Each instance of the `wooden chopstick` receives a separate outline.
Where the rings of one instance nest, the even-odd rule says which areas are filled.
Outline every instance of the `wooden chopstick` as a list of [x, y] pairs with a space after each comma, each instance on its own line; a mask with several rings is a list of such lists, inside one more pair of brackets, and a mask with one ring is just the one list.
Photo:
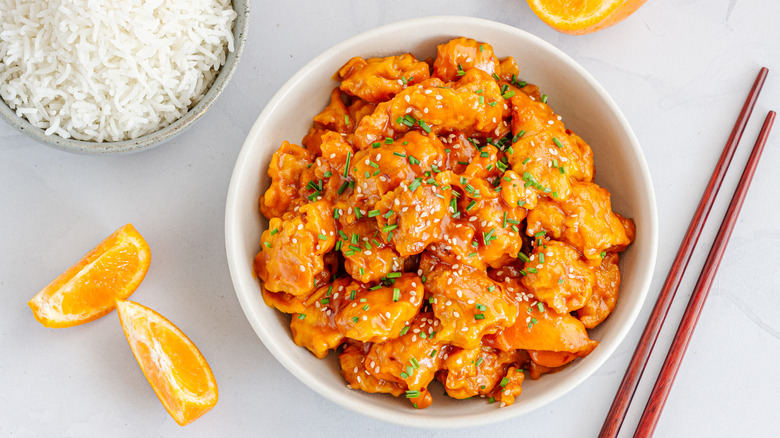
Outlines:
[[684, 237], [664, 284], [624, 376], [599, 435], [602, 438], [617, 436], [640, 379], [681, 280], [723, 180], [756, 102], [769, 70], [764, 66], [758, 74], [716, 166]]
[[770, 111], [767, 116], [730, 204], [710, 251], [674, 338], [636, 430], [635, 437], [652, 436], [676, 376], [716, 274], [748, 190], [762, 152], [775, 118], [775, 111]]

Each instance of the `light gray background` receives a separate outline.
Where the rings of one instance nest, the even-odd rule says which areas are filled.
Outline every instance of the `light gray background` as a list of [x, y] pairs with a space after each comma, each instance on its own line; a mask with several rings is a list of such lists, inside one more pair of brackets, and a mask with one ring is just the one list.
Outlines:
[[[621, 435], [631, 436], [705, 257], [766, 112], [780, 104], [780, 3], [768, 0], [651, 0], [624, 23], [595, 34], [575, 37], [557, 33], [542, 23], [522, 0], [312, 1], [254, 1], [246, 50], [235, 76], [215, 106], [190, 130], [165, 146], [133, 155], [103, 157], [79, 156], [44, 147], [1, 123], [0, 127], [0, 436], [475, 436], [581, 437], [597, 434], [692, 214], [759, 67], [770, 67], [770, 75], [703, 237], [641, 383]], [[242, 142], [263, 106], [292, 74], [319, 53], [345, 39], [377, 26], [408, 18], [441, 14], [475, 16], [510, 24], [533, 33], [559, 47], [590, 71], [621, 107], [640, 140], [653, 177], [660, 217], [659, 259], [649, 297], [635, 326], [613, 357], [582, 385], [558, 400], [526, 416], [479, 429], [440, 432], [383, 424], [335, 406], [295, 379], [269, 354], [247, 323], [232, 289], [224, 249], [224, 205], [231, 171]], [[780, 133], [771, 136], [718, 275], [658, 427], [657, 436], [773, 436], [777, 433], [780, 348], [780, 273], [778, 262], [780, 200], [777, 195]], [[35, 293], [115, 229], [131, 221], [147, 239], [153, 251], [153, 264], [145, 281], [132, 297], [164, 314], [188, 334], [206, 356], [218, 380], [221, 398], [215, 408], [193, 424], [181, 429], [163, 409], [134, 361], [114, 313], [89, 324], [64, 330], [45, 329], [33, 319], [26, 303]]]

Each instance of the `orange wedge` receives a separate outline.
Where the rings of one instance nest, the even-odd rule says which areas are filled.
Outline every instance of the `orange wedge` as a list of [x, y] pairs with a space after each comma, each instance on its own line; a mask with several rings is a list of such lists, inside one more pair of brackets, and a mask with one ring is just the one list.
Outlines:
[[89, 322], [110, 312], [115, 307], [115, 300], [127, 298], [136, 290], [148, 271], [151, 259], [151, 252], [146, 242], [132, 225], [128, 224], [116, 231], [32, 298], [28, 303], [36, 319], [46, 327], [55, 328], [69, 327]]
[[547, 24], [560, 32], [576, 35], [591, 33], [611, 26], [625, 19], [644, 4], [646, 0], [527, 0], [532, 10]]
[[184, 333], [163, 316], [151, 309], [131, 301], [117, 300], [116, 305], [120, 321], [133, 353], [150, 384], [167, 411], [179, 425], [183, 426], [192, 422], [207, 412], [217, 403], [218, 392], [215, 378], [207, 362], [198, 349]]

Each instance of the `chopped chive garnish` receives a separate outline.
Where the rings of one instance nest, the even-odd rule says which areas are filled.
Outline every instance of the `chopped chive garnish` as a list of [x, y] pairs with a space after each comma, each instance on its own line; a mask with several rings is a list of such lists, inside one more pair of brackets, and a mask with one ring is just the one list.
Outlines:
[[479, 357], [476, 362], [476, 366], [479, 367], [483, 362], [483, 358], [481, 357]]
[[483, 312], [486, 311], [487, 308], [486, 307], [484, 304], [479, 304], [479, 303], [475, 306], [476, 308], [476, 309]]
[[420, 391], [418, 390], [407, 390], [405, 394], [406, 394], [406, 398], [416, 398], [420, 397]]
[[346, 180], [345, 183], [344, 181], [338, 190], [337, 189], [337, 194], [341, 195], [346, 189], [348, 186], [349, 184]]
[[386, 233], [396, 229], [399, 226], [396, 224], [392, 224], [382, 227], [382, 232], [384, 232]]
[[402, 336], [406, 334], [409, 330], [410, 326], [406, 326], [401, 329], [400, 334]]
[[429, 126], [426, 122], [422, 120], [418, 120], [417, 122], [420, 127], [427, 133], [429, 133], [431, 132], [431, 128]]
[[556, 145], [559, 148], [563, 148], [563, 145], [557, 137], [553, 137], [553, 141]]
[[471, 201], [466, 208], [467, 211], [470, 211], [476, 204], [477, 203], [473, 200], [471, 200]]
[[374, 142], [372, 145], [373, 148], [379, 148], [381, 145], [381, 143], [379, 142]]
[[415, 357], [411, 357], [410, 360], [411, 363], [414, 368], [417, 369], [421, 366]]
[[327, 240], [327, 236], [323, 234], [318, 234], [318, 238], [321, 240]]
[[386, 277], [389, 278], [399, 278], [403, 275], [402, 274], [401, 272], [390, 272], [392, 273], [388, 273]]
[[537, 305], [538, 310], [540, 313], [544, 313], [544, 310], [545, 312], [544, 306], [542, 302], [538, 302]]
[[279, 232], [278, 228], [276, 228], [272, 230], [271, 229], [270, 234], [272, 236]]
[[296, 317], [300, 320], [302, 320], [306, 318], [306, 315], [304, 314], [300, 314]]
[[539, 255], [539, 261], [540, 263], [544, 263], [544, 253], [540, 252]]
[[370, 218], [380, 215], [381, 211], [377, 209], [378, 210], [372, 210], [368, 211], [367, 216]]
[[600, 255], [602, 259], [606, 257], [606, 251], [602, 251]]
[[530, 267], [532, 268], [528, 268], [527, 271], [528, 273], [535, 274], [538, 272], [536, 268]]
[[432, 351], [429, 357], [434, 358], [437, 352], [437, 350], [436, 349], [432, 350]]
[[263, 242], [263, 243], [266, 247], [270, 249], [271, 247], [272, 249], [272, 247], [271, 243], [266, 241], [267, 242]]
[[346, 178], [348, 176], [348, 172], [350, 164], [351, 158], [351, 151], [348, 151], [346, 161], [345, 168], [343, 176]]
[[481, 320], [485, 318], [485, 315], [483, 314], [475, 314], [474, 319], [479, 320]]
[[543, 94], [541, 98], [541, 100], [543, 103], [547, 103], [548, 99], [548, 96], [545, 94]]
[[506, 92], [501, 96], [505, 99], [508, 99], [514, 96], [515, 94], [516, 93], [512, 90], [510, 90]]
[[329, 298], [324, 298], [320, 300], [320, 303], [323, 304], [327, 304], [331, 301], [330, 300]]
[[521, 252], [518, 253], [518, 258], [522, 260], [524, 262], [529, 262], [530, 260], [528, 256]]
[[393, 302], [398, 302], [400, 298], [400, 289], [398, 288], [394, 288], [393, 291], [393, 296], [392, 298]]

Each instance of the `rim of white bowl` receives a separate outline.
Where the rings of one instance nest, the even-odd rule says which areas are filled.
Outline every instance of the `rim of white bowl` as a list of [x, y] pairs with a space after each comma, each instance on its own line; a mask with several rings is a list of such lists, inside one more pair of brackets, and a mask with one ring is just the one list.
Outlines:
[[[298, 379], [323, 397], [354, 412], [382, 421], [406, 426], [447, 429], [471, 427], [494, 423], [517, 417], [537, 409], [566, 394], [592, 375], [613, 353], [635, 322], [647, 295], [656, 261], [658, 241], [657, 208], [651, 176], [637, 138], [620, 109], [602, 86], [581, 66], [558, 48], [536, 36], [518, 28], [489, 20], [462, 16], [430, 16], [401, 21], [381, 26], [357, 35], [337, 44], [314, 58], [289, 79], [270, 100], [259, 116], [248, 134], [237, 159], [228, 189], [225, 226], [226, 250], [231, 278], [242, 309], [259, 338], [279, 362]], [[568, 377], [571, 383], [547, 391], [536, 399], [536, 404], [515, 405], [486, 414], [480, 413], [452, 418], [434, 418], [411, 414], [418, 411], [395, 411], [357, 404], [328, 387], [316, 385], [314, 377], [285, 352], [285, 347], [276, 342], [258, 321], [259, 317], [241, 291], [259, 289], [250, 264], [243, 266], [232, 261], [242, 259], [244, 252], [237, 243], [240, 233], [235, 212], [240, 206], [238, 193], [246, 189], [239, 180], [239, 175], [256, 169], [247, 169], [247, 158], [258, 134], [289, 91], [306, 76], [335, 54], [351, 48], [367, 37], [390, 36], [421, 26], [445, 26], [457, 28], [459, 34], [468, 34], [467, 28], [487, 26], [517, 35], [540, 47], [578, 73], [603, 99], [615, 116], [628, 137], [648, 196], [649, 217], [645, 217], [644, 227], [648, 231], [649, 251], [645, 258], [650, 268], [639, 273], [640, 297], [630, 310], [627, 322], [615, 330], [614, 341], [608, 345], [601, 344], [589, 357], [596, 356], [596, 360], [581, 363]]]

